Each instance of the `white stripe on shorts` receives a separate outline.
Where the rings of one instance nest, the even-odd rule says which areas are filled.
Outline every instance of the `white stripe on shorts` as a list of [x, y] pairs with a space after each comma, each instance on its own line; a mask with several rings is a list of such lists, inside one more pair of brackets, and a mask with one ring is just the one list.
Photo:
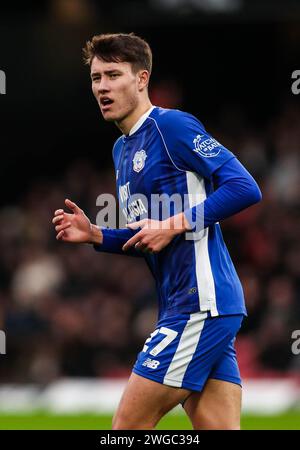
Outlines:
[[182, 334], [176, 351], [164, 378], [163, 383], [164, 384], [175, 387], [181, 387], [184, 376], [189, 364], [192, 359], [198, 344], [207, 314], [206, 312], [198, 312], [190, 315], [190, 318], [187, 322]]

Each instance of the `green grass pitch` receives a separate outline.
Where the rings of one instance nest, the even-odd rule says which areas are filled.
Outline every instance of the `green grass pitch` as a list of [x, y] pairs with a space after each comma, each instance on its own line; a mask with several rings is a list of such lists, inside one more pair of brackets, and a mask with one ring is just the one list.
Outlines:
[[[80, 429], [107, 430], [111, 429], [111, 415], [83, 414], [66, 414], [60, 415], [40, 412], [29, 414], [0, 414], [0, 429], [21, 430], [36, 429], [60, 429], [69, 430]], [[255, 430], [263, 429], [276, 430], [300, 429], [300, 411], [296, 411], [272, 416], [243, 415], [242, 420], [242, 429]], [[157, 428], [161, 430], [187, 430], [192, 429], [188, 420], [184, 415], [176, 415], [170, 414], [161, 420]]]

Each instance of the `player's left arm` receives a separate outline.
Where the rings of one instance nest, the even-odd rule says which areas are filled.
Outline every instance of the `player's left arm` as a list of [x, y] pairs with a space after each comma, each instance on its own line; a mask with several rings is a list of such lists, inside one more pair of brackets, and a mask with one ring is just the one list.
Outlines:
[[258, 185], [251, 175], [235, 156], [226, 162], [212, 174], [212, 180], [218, 187], [207, 199], [193, 207], [185, 211], [185, 216], [190, 224], [190, 228], [194, 228], [197, 224], [201, 223], [204, 228], [208, 227], [237, 213], [258, 202], [262, 199], [262, 194]]
[[225, 219], [260, 201], [262, 197], [261, 192], [256, 182], [250, 174], [236, 158], [232, 158], [221, 166], [213, 175], [213, 180], [217, 183], [218, 187], [207, 199], [193, 207], [185, 211], [164, 221], [159, 221], [147, 219], [128, 225], [129, 228], [136, 229], [141, 228], [141, 231], [131, 238], [123, 247], [125, 251], [134, 245], [136, 249], [155, 253], [161, 251], [177, 235], [189, 230], [195, 229], [199, 231], [215, 223]]
[[178, 111], [172, 111], [170, 120], [165, 120], [160, 130], [164, 140], [166, 150], [174, 166], [179, 170], [195, 172], [208, 181], [216, 183], [218, 187], [208, 198], [179, 214], [161, 222], [148, 219], [129, 225], [131, 229], [141, 228], [141, 230], [122, 247], [124, 251], [133, 246], [143, 251], [160, 252], [176, 235], [192, 229], [199, 231], [199, 224], [202, 229], [233, 215], [261, 200], [261, 192], [255, 180], [246, 169], [229, 150], [224, 147], [209, 134], [198, 120], [192, 116]]

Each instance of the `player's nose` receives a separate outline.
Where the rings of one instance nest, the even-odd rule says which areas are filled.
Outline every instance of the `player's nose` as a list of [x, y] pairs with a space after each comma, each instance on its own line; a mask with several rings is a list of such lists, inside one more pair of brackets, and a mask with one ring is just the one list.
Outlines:
[[110, 89], [107, 80], [102, 79], [99, 84], [98, 87], [98, 93], [101, 94], [109, 92]]

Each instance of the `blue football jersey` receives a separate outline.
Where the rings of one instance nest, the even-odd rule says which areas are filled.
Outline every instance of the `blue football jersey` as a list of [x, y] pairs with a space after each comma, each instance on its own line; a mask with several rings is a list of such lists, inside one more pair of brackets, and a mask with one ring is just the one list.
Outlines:
[[[123, 135], [116, 142], [113, 149], [113, 157], [115, 168], [119, 203], [125, 222], [130, 223], [144, 218], [161, 219], [165, 218], [163, 196], [170, 197], [175, 194], [182, 198], [183, 209], [193, 208], [195, 200], [186, 200], [197, 198], [199, 203], [213, 194], [213, 175], [216, 170], [235, 156], [208, 133], [200, 121], [190, 114], [181, 111], [153, 107], [138, 123], [127, 136]], [[176, 236], [163, 250], [156, 254], [142, 253], [132, 249], [130, 253], [137, 253], [144, 257], [155, 279], [159, 303], [159, 318], [180, 314], [208, 311], [213, 316], [235, 314], [246, 314], [242, 287], [226, 246], [223, 239], [219, 223], [215, 223], [204, 229], [200, 239], [186, 239], [185, 233]], [[132, 236], [131, 230], [113, 230], [115, 238], [115, 247], [124, 243]], [[178, 205], [175, 201], [171, 206], [167, 215], [171, 216], [179, 212]], [[104, 229], [104, 248], [106, 236]], [[153, 201], [153, 197], [157, 198], [157, 202]]]

